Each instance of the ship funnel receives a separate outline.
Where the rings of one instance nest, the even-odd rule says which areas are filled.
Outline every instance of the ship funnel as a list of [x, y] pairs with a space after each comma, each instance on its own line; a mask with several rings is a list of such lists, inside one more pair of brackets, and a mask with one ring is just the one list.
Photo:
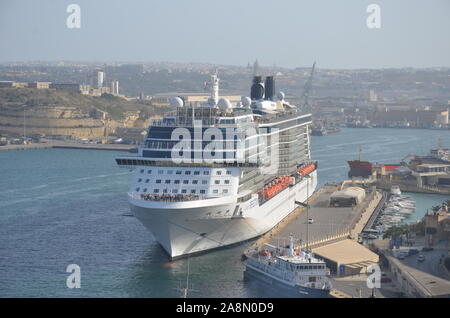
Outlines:
[[253, 79], [253, 83], [251, 87], [251, 99], [254, 100], [261, 100], [264, 98], [265, 88], [264, 90], [264, 85], [262, 82], [262, 77], [260, 76], [255, 76]]
[[275, 84], [274, 77], [272, 76], [267, 76], [265, 80], [265, 95], [264, 99], [267, 100], [273, 100], [275, 93]]

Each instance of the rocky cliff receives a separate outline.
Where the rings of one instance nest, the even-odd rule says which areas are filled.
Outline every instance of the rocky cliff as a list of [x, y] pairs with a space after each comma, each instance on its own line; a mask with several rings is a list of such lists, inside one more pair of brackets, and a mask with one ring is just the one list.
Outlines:
[[57, 91], [49, 89], [3, 88], [0, 92], [0, 133], [12, 135], [22, 135], [24, 131], [24, 122], [27, 135], [39, 134], [72, 136], [78, 138], [93, 138], [107, 136], [116, 132], [117, 128], [147, 127], [150, 117], [161, 117], [168, 109], [151, 107], [153, 106], [133, 101], [127, 101], [121, 98], [110, 95], [106, 95], [99, 97], [87, 96], [71, 92]]

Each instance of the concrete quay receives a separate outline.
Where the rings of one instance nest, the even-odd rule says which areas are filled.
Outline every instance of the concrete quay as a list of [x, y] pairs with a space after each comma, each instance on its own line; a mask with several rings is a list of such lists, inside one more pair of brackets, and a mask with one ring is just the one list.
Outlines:
[[122, 151], [131, 152], [137, 152], [137, 145], [115, 144], [86, 144], [82, 143], [65, 141], [66, 142], [52, 141], [45, 143], [40, 143], [13, 145], [8, 145], [0, 146], [0, 151], [15, 150], [47, 149], [53, 148], [58, 149], [76, 149], [99, 150]]
[[[368, 266], [378, 263], [379, 259], [378, 255], [369, 250], [357, 242], [358, 236], [372, 217], [374, 211], [378, 210], [384, 196], [372, 186], [364, 200], [356, 206], [342, 207], [331, 207], [329, 203], [331, 194], [341, 189], [341, 185], [335, 184], [327, 184], [312, 195], [308, 201], [309, 209], [301, 207], [294, 211], [269, 232], [257, 240], [250, 248], [259, 249], [266, 244], [277, 246], [287, 246], [289, 235], [293, 235], [297, 246], [303, 248], [307, 247], [320, 257], [324, 259], [332, 275], [333, 288], [329, 295], [336, 298], [370, 297], [373, 291], [367, 287], [365, 272]], [[388, 297], [394, 293], [384, 286], [383, 290], [375, 291], [375, 297]], [[308, 219], [313, 219], [312, 224], [308, 224]]]
[[[339, 186], [334, 184], [327, 184], [313, 194], [307, 202], [310, 205], [309, 212], [303, 206], [297, 209], [284, 219], [280, 223], [254, 243], [252, 248], [257, 248], [266, 243], [277, 246], [287, 244], [289, 235], [293, 234], [298, 246], [306, 248], [307, 234], [308, 231], [308, 244], [310, 248], [323, 245], [337, 240], [349, 238], [357, 240], [358, 236], [371, 216], [382, 197], [380, 193], [374, 189], [369, 193], [361, 204], [353, 207], [329, 207], [329, 201], [330, 195], [334, 192], [338, 190]], [[307, 225], [308, 218], [312, 218], [314, 223]]]

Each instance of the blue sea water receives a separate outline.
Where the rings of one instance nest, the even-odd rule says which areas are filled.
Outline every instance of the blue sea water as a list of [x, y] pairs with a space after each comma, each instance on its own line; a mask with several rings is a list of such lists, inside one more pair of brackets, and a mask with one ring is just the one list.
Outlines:
[[[0, 151], [0, 297], [176, 297], [180, 296], [179, 285], [186, 280], [187, 262], [186, 258], [170, 264], [162, 248], [155, 242], [152, 236], [130, 213], [126, 199], [131, 173], [115, 165], [114, 157], [122, 153], [109, 151], [56, 149], [41, 149], [21, 151]], [[444, 145], [450, 145], [450, 132], [431, 130], [383, 129], [344, 129], [338, 134], [312, 138], [312, 156], [319, 161], [319, 184], [345, 179], [348, 171], [346, 160], [357, 158], [359, 146], [363, 146], [363, 158], [375, 162], [397, 162], [408, 153], [424, 154], [437, 143], [440, 136]], [[251, 242], [223, 249], [190, 258], [190, 281], [193, 285], [192, 297], [259, 297], [259, 291], [243, 283], [243, 265], [239, 257]], [[426, 209], [443, 201], [447, 197], [439, 195], [408, 194], [417, 200], [417, 210], [411, 221], [421, 218]], [[65, 270], [69, 264], [78, 264], [81, 269], [81, 289], [70, 289], [65, 285], [68, 274]]]

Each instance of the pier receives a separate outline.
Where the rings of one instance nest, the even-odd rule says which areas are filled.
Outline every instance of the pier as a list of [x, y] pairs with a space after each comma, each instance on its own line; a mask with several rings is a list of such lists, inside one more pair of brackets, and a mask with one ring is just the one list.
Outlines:
[[[290, 233], [292, 233], [301, 247], [306, 247], [307, 231], [308, 233], [308, 244], [310, 248], [323, 245], [334, 241], [349, 238], [357, 241], [357, 234], [362, 231], [364, 227], [372, 215], [382, 198], [382, 194], [374, 189], [366, 196], [364, 201], [357, 205], [352, 207], [330, 207], [329, 204], [330, 195], [339, 189], [339, 185], [333, 184], [326, 184], [312, 195], [307, 203], [310, 207], [308, 212], [304, 206], [297, 209], [284, 219], [280, 223], [254, 243], [253, 248], [258, 248], [267, 243], [274, 245], [285, 245]], [[313, 218], [313, 223], [308, 225], [308, 218]]]
[[[374, 186], [367, 190], [364, 200], [353, 206], [338, 207], [330, 206], [330, 200], [331, 194], [341, 189], [343, 184], [326, 184], [312, 195], [307, 203], [310, 207], [299, 207], [270, 231], [256, 241], [251, 248], [256, 249], [263, 248], [264, 244], [283, 247], [288, 245], [288, 236], [292, 233], [296, 241], [296, 246], [312, 250], [315, 254], [324, 259], [332, 275], [332, 280], [335, 288], [330, 293], [332, 297], [346, 298], [351, 297], [370, 297], [372, 291], [366, 287], [366, 270], [368, 266], [379, 263], [379, 256], [357, 242], [359, 234], [376, 219], [386, 199], [386, 195], [379, 191]], [[383, 297], [378, 292], [378, 297]]]
[[365, 225], [363, 229], [363, 231], [365, 231], [373, 228], [375, 222], [378, 218], [379, 217], [386, 202], [388, 198], [388, 196], [387, 192], [383, 191], [381, 200], [379, 202], [371, 216], [368, 221]]

